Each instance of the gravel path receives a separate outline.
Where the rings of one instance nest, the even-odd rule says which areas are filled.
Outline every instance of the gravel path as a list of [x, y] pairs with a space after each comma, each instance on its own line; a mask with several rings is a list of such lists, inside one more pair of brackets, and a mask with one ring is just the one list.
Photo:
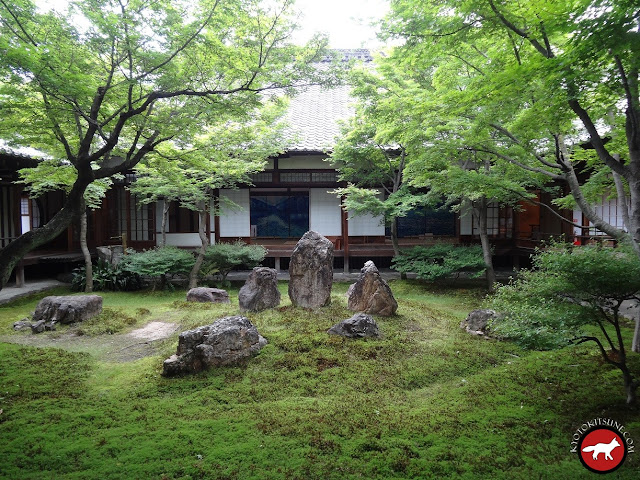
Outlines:
[[170, 337], [178, 330], [178, 324], [164, 321], [152, 321], [145, 326], [127, 333], [111, 335], [89, 336], [79, 336], [74, 331], [62, 333], [56, 331], [43, 333], [35, 335], [29, 332], [13, 335], [0, 335], [0, 342], [12, 343], [38, 347], [52, 347], [77, 352], [85, 352], [99, 357], [102, 361], [113, 362], [125, 362], [134, 361], [157, 353], [160, 341]]

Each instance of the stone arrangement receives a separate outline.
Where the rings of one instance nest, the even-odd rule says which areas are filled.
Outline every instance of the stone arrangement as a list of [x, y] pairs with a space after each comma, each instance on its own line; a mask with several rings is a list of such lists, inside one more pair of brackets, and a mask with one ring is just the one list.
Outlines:
[[218, 320], [212, 324], [180, 333], [176, 354], [163, 362], [163, 376], [169, 376], [197, 372], [212, 367], [238, 364], [258, 353], [267, 342], [258, 332], [256, 328], [245, 316], [230, 316]]
[[348, 308], [353, 311], [361, 312], [383, 316], [390, 316], [396, 313], [398, 305], [387, 282], [381, 277], [379, 272], [373, 261], [367, 261], [362, 269], [359, 277], [357, 281], [349, 287], [347, 294], [348, 300]]
[[290, 279], [288, 293], [293, 305], [313, 309], [329, 305], [333, 279], [333, 264], [334, 248], [333, 243], [315, 231], [307, 231], [295, 247], [291, 256], [289, 269]]
[[342, 321], [330, 328], [327, 332], [329, 334], [337, 335], [350, 338], [376, 338], [380, 336], [378, 325], [370, 315], [363, 313], [357, 313], [350, 318]]
[[488, 309], [479, 309], [471, 311], [466, 319], [461, 322], [460, 327], [470, 334], [475, 335], [484, 336], [488, 335], [488, 323], [498, 315], [494, 310]]
[[222, 289], [203, 287], [198, 287], [188, 290], [186, 297], [186, 301], [190, 302], [211, 303], [230, 303], [230, 300], [228, 292]]
[[277, 270], [266, 267], [255, 267], [249, 275], [245, 283], [241, 288], [238, 295], [240, 310], [244, 311], [259, 312], [268, 309], [277, 307], [280, 303], [281, 295], [278, 289], [277, 276]]

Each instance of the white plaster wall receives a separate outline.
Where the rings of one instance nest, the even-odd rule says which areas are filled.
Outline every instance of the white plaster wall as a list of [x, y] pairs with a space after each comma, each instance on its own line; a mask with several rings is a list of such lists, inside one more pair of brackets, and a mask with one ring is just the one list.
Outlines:
[[295, 156], [287, 158], [280, 158], [278, 161], [278, 165], [279, 169], [334, 169], [329, 162], [323, 160], [327, 157], [318, 155], [316, 156]]
[[342, 235], [341, 213], [340, 200], [335, 194], [330, 194], [326, 189], [312, 188], [309, 191], [310, 218], [309, 219], [310, 229], [326, 236], [338, 236]]
[[348, 217], [348, 230], [349, 236], [385, 236], [385, 227], [382, 216], [374, 216], [370, 214]]
[[[167, 233], [166, 238], [166, 246], [191, 247], [200, 247], [201, 245], [200, 239], [198, 233]], [[157, 242], [161, 242], [161, 235], [158, 235]]]
[[460, 212], [460, 235], [472, 235], [473, 222], [472, 209], [468, 207], [467, 208], [463, 207]]
[[244, 189], [238, 190], [222, 189], [220, 192], [220, 197], [225, 197], [237, 204], [240, 208], [236, 207], [232, 208], [223, 204], [221, 205], [220, 224], [220, 237], [250, 237], [250, 206], [249, 189]]

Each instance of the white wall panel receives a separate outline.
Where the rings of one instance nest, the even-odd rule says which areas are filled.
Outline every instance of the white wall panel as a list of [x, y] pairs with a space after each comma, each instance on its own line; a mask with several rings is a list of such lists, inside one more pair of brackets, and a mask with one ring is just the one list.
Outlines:
[[[200, 247], [201, 245], [200, 239], [198, 233], [167, 233], [166, 238], [166, 243], [168, 246], [189, 247]], [[160, 239], [161, 235], [158, 235], [158, 241], [162, 240]]]
[[342, 235], [341, 213], [340, 200], [335, 194], [330, 194], [326, 189], [312, 188], [309, 192], [309, 202], [310, 216], [309, 221], [310, 229], [326, 236], [338, 236]]
[[232, 207], [225, 205], [221, 205], [220, 226], [220, 237], [250, 237], [250, 208], [249, 189], [236, 190], [224, 189], [220, 191], [220, 197], [226, 197], [240, 207]]
[[375, 216], [368, 214], [348, 218], [348, 230], [349, 236], [385, 236], [385, 228], [382, 216]]
[[279, 169], [334, 169], [328, 161], [325, 161], [327, 155], [317, 155], [315, 156], [294, 156], [287, 158], [279, 158], [278, 163]]

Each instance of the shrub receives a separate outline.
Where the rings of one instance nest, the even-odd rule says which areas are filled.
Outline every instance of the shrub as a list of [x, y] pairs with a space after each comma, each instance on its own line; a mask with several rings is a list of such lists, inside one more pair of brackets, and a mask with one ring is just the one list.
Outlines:
[[123, 269], [141, 276], [148, 276], [160, 281], [161, 284], [165, 284], [167, 276], [182, 275], [188, 275], [195, 262], [194, 256], [188, 251], [171, 246], [166, 246], [129, 254], [125, 256], [121, 264]]
[[[103, 260], [99, 260], [93, 267], [93, 291], [130, 291], [142, 289], [143, 283], [141, 277], [135, 273], [124, 269], [119, 265], [115, 267], [109, 263]], [[72, 289], [78, 291], [84, 291], [86, 284], [86, 269], [84, 266], [76, 269], [72, 272]]]
[[259, 265], [266, 256], [267, 251], [262, 245], [248, 245], [243, 242], [239, 241], [232, 244], [224, 243], [220, 243], [210, 246], [206, 249], [204, 262], [201, 271], [202, 276], [217, 274], [221, 276], [224, 282], [228, 274], [231, 270], [242, 268], [251, 269]]
[[596, 344], [604, 362], [621, 370], [627, 394], [627, 403], [634, 403], [639, 382], [627, 362], [627, 350], [623, 342], [621, 310], [625, 301], [637, 299], [640, 294], [640, 262], [634, 252], [627, 248], [575, 247], [555, 244], [543, 252], [539, 252], [534, 259], [534, 270], [521, 271], [519, 279], [499, 288], [490, 305], [494, 309], [504, 313], [492, 324], [492, 330], [500, 336], [512, 339], [528, 349], [551, 349], [573, 344], [592, 342]]
[[463, 272], [469, 272], [475, 277], [482, 275], [486, 268], [484, 261], [481, 247], [477, 245], [471, 246], [459, 246], [441, 243], [430, 246], [418, 246], [404, 251], [393, 259], [392, 264], [393, 268], [402, 273], [415, 273], [418, 279], [433, 281], [455, 275], [456, 277]]

